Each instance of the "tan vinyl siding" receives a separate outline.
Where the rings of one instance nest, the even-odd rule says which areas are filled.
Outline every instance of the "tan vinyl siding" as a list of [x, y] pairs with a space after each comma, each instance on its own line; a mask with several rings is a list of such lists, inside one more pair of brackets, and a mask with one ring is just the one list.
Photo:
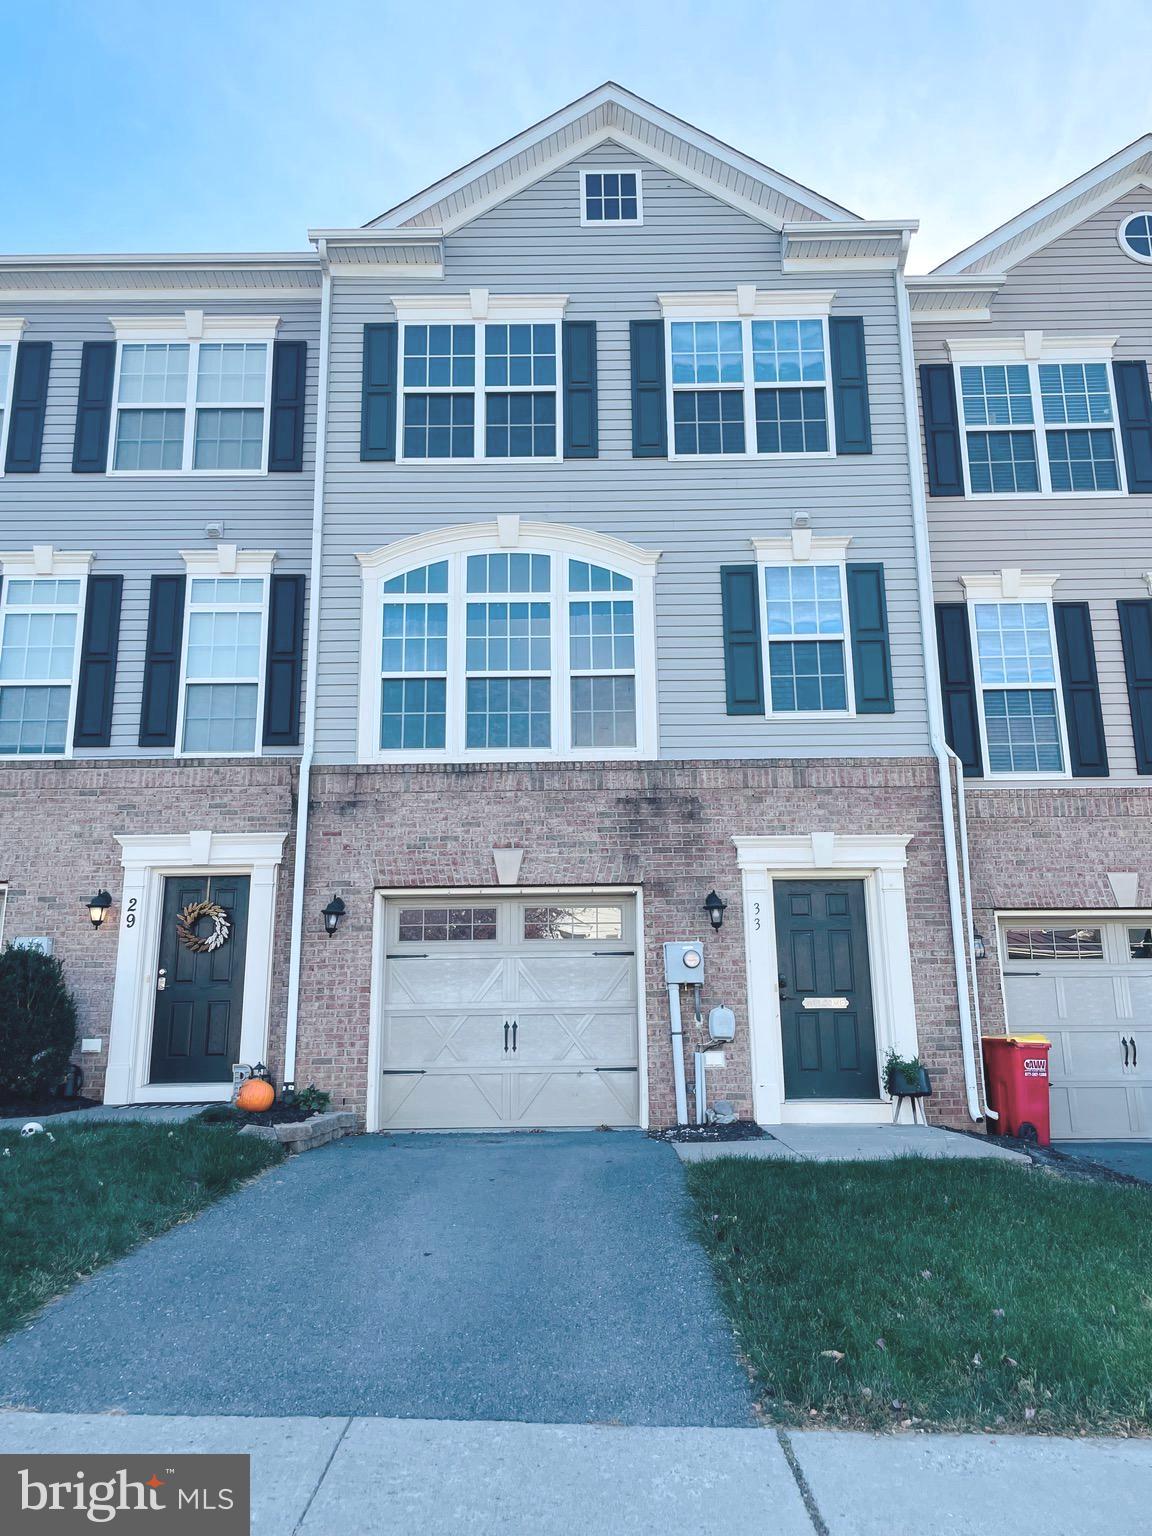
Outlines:
[[[444, 283], [378, 278], [335, 278], [326, 508], [325, 583], [317, 751], [324, 762], [355, 759], [361, 574], [354, 556], [414, 533], [511, 512], [603, 532], [661, 551], [656, 590], [661, 755], [666, 757], [901, 756], [928, 748], [916, 599], [909, 484], [892, 272], [839, 270], [781, 276], [779, 238], [771, 229], [679, 178], [611, 144], [586, 154], [446, 238]], [[729, 289], [746, 282], [791, 290], [836, 289], [833, 313], [865, 316], [874, 454], [826, 460], [694, 462], [632, 459], [628, 321], [659, 316], [658, 292]], [[391, 293], [460, 293], [476, 285], [497, 293], [560, 292], [572, 295], [567, 317], [598, 322], [600, 459], [562, 463], [361, 464], [359, 457], [362, 328], [365, 323], [392, 320]], [[897, 705], [896, 715], [805, 721], [729, 718], [725, 712], [719, 565], [753, 560], [751, 537], [785, 534], [796, 509], [808, 510], [816, 534], [853, 536], [848, 558], [885, 563]], [[643, 167], [643, 226], [586, 230], [579, 223], [580, 169], [627, 164]]]

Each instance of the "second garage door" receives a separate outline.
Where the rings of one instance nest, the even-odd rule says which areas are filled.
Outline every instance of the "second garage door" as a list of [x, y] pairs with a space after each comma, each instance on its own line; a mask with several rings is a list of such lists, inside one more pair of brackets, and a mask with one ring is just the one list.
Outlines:
[[1152, 920], [1050, 919], [1040, 917], [1004, 922], [1000, 937], [1009, 1032], [1043, 1034], [1053, 1042], [1050, 1058], [1052, 1133], [1056, 1139], [1113, 1139], [1152, 1138]]
[[630, 896], [577, 896], [461, 899], [457, 902], [397, 899], [386, 904], [382, 1034], [381, 1129], [431, 1129], [635, 1126], [639, 1119], [635, 902]]

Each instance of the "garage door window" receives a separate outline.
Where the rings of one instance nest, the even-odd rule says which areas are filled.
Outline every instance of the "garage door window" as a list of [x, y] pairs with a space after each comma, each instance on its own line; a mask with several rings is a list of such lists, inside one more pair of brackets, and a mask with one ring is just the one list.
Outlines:
[[492, 907], [432, 907], [428, 908], [402, 908], [399, 913], [398, 926], [398, 937], [401, 942], [460, 942], [496, 940], [496, 909]]
[[524, 914], [524, 940], [620, 940], [623, 935], [623, 909], [619, 906], [573, 906], [526, 907]]
[[1152, 960], [1152, 929], [1142, 927], [1128, 929], [1129, 951], [1131, 960]]
[[1012, 928], [1005, 931], [1006, 955], [1007, 960], [1041, 961], [1039, 960], [1103, 960], [1102, 934], [1099, 928]]

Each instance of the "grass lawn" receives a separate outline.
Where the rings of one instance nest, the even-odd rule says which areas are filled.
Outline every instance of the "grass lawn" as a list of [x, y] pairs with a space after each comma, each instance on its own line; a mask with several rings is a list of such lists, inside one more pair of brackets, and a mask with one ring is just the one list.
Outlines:
[[96, 1269], [215, 1201], [255, 1174], [282, 1160], [281, 1147], [225, 1129], [198, 1125], [57, 1125], [46, 1123], [51, 1134], [21, 1140], [18, 1129], [0, 1131], [0, 1336], [9, 1331], [25, 1316]]
[[918, 1422], [942, 1427], [1152, 1433], [1152, 1191], [1075, 1182], [1037, 1170], [991, 1162], [896, 1161], [885, 1163], [797, 1164], [726, 1159], [687, 1167], [702, 1240], [711, 1254], [724, 1298], [769, 1416], [776, 1421], [880, 1426]]

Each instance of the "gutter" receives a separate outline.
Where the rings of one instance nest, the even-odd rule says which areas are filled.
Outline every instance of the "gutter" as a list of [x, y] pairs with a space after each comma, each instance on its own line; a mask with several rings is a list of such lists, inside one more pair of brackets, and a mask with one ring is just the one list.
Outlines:
[[331, 297], [332, 279], [324, 240], [318, 241], [318, 252], [322, 276], [313, 508], [310, 567], [310, 595], [305, 680], [305, 716], [303, 745], [299, 769], [290, 926], [290, 945], [283, 1081], [295, 1081], [300, 992], [311, 771], [314, 757], [318, 690], [317, 685], [320, 627], [328, 392], [330, 365]]
[[979, 1028], [979, 1005], [974, 958], [971, 963], [973, 928], [968, 857], [965, 840], [962, 857], [957, 845], [957, 818], [966, 833], [963, 776], [957, 778], [958, 813], [954, 816], [952, 804], [952, 764], [956, 759], [944, 737], [942, 695], [933, 618], [934, 606], [924, 474], [919, 438], [910, 305], [904, 273], [896, 271], [895, 284], [913, 520], [919, 610], [931, 749], [938, 767], [950, 923], [968, 1112], [973, 1122], [997, 1116], [982, 1102], [974, 1042]]

